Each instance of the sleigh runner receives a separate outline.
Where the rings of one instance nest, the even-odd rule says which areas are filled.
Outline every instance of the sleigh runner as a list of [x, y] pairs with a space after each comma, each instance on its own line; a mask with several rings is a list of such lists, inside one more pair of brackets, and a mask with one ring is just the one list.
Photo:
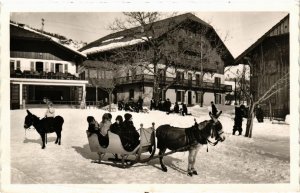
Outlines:
[[[91, 152], [96, 152], [99, 156], [99, 164], [106, 153], [110, 153], [116, 156], [117, 155], [121, 156], [122, 166], [122, 167], [126, 167], [125, 159], [127, 159], [127, 157], [131, 155], [135, 156], [135, 160], [130, 160], [131, 164], [133, 164], [138, 162], [142, 163], [147, 162], [154, 156], [156, 148], [154, 123], [152, 123], [152, 127], [146, 128], [143, 127], [143, 124], [140, 125], [140, 144], [132, 151], [126, 151], [123, 146], [120, 139], [119, 135], [115, 134], [110, 131], [108, 131], [108, 135], [109, 143], [107, 147], [101, 147], [99, 139], [96, 133], [92, 133], [87, 130], [86, 132], [87, 134], [88, 139]], [[144, 158], [142, 158], [141, 154], [149, 152], [148, 153], [148, 157]]]

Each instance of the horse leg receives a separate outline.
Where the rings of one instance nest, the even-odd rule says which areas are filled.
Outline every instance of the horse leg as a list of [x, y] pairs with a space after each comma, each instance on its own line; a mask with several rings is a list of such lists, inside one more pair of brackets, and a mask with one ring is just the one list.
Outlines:
[[192, 176], [193, 175], [192, 168], [193, 158], [194, 160], [195, 149], [191, 149], [189, 150], [188, 161], [188, 176]]
[[193, 156], [191, 167], [192, 174], [197, 175], [198, 175], [197, 171], [195, 169], [195, 164], [197, 155], [199, 150], [199, 146], [198, 145], [194, 151], [195, 151], [195, 152]]
[[40, 136], [41, 134], [42, 142], [42, 149], [46, 148], [45, 147], [45, 134], [41, 133]]
[[57, 131], [56, 130], [57, 139], [56, 137], [55, 144], [57, 144], [59, 140], [59, 139], [58, 135], [59, 137], [59, 135]]
[[166, 150], [166, 148], [162, 148], [161, 150], [160, 148], [159, 155], [161, 157], [159, 157], [162, 170], [162, 171], [167, 172], [167, 167], [164, 165], [163, 160], [163, 156]]
[[58, 134], [57, 138], [58, 136], [58, 145], [61, 145], [61, 131], [59, 131]]

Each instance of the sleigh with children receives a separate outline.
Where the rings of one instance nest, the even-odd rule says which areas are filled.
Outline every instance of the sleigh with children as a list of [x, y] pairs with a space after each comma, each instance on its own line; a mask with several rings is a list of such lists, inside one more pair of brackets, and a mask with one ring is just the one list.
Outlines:
[[[159, 158], [162, 171], [167, 172], [167, 168], [163, 161], [163, 158], [168, 155], [178, 152], [189, 151], [188, 160], [188, 176], [198, 175], [194, 167], [196, 159], [196, 156], [201, 145], [209, 144], [214, 146], [218, 144], [219, 141], [224, 142], [225, 138], [222, 126], [218, 118], [222, 112], [219, 112], [216, 116], [209, 113], [210, 119], [197, 123], [196, 118], [190, 127], [186, 128], [175, 127], [168, 124], [158, 126], [160, 127], [155, 128], [155, 123], [145, 128], [143, 124], [140, 124], [139, 133], [140, 135], [139, 140], [139, 144], [131, 151], [124, 149], [120, 136], [108, 130], [107, 133], [108, 141], [105, 147], [101, 145], [101, 139], [97, 133], [86, 130], [91, 152], [95, 152], [100, 156], [96, 163], [106, 163], [102, 160], [105, 154], [109, 154], [114, 155], [114, 158], [108, 158], [107, 161], [112, 161], [116, 166], [120, 166], [124, 168], [129, 167], [136, 163], [142, 163], [149, 162], [150, 160]], [[155, 155], [156, 148], [159, 148], [159, 153]], [[168, 148], [169, 152], [165, 152]]]

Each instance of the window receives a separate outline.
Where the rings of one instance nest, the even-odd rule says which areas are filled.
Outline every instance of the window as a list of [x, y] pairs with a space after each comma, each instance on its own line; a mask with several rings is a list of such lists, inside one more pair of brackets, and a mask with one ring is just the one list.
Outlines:
[[215, 104], [221, 104], [221, 94], [215, 94]]
[[34, 71], [34, 62], [32, 60], [30, 63], [30, 71]]
[[199, 86], [200, 84], [200, 74], [196, 74], [196, 85]]
[[184, 78], [184, 72], [181, 72], [177, 71], [176, 76], [177, 81], [179, 82], [183, 82]]
[[134, 99], [134, 89], [130, 89], [129, 92], [129, 99]]
[[36, 63], [35, 67], [36, 71], [41, 72], [43, 72], [43, 62], [36, 62]]
[[45, 64], [45, 71], [48, 72], [49, 72], [49, 63], [47, 61]]
[[160, 82], [161, 81], [165, 81], [166, 75], [165, 71], [163, 70], [165, 69], [158, 69], [159, 77]]
[[220, 77], [215, 77], [215, 87], [220, 87], [221, 79]]
[[188, 73], [188, 85], [191, 86], [192, 86], [192, 74], [190, 73]]
[[54, 63], [51, 63], [50, 70], [52, 72], [54, 72]]
[[10, 69], [13, 70], [15, 69], [14, 65], [15, 61], [14, 60], [10, 60]]
[[179, 102], [184, 102], [184, 91], [177, 91], [176, 94], [176, 101]]
[[18, 60], [16, 64], [16, 70], [20, 70], [21, 69], [20, 65], [20, 61]]
[[55, 66], [55, 72], [63, 72], [63, 64], [59, 63], [56, 63]]
[[68, 64], [65, 64], [64, 67], [64, 72], [67, 73], [68, 73]]

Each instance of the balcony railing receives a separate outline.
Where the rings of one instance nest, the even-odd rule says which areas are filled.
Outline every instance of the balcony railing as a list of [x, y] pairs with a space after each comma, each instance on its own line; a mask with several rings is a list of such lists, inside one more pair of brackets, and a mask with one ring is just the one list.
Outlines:
[[[200, 83], [200, 81], [183, 79], [184, 80], [179, 80], [175, 78], [169, 77], [165, 77], [164, 79], [160, 80], [160, 84], [166, 85], [171, 84], [175, 86], [187, 87], [194, 88], [210, 90], [214, 90], [222, 92], [231, 92], [232, 90], [232, 85], [218, 84], [211, 82], [204, 82]], [[117, 83], [120, 85], [124, 84], [143, 83], [153, 83], [154, 77], [153, 75], [138, 75], [134, 76], [129, 76], [116, 78]]]
[[56, 79], [73, 80], [82, 80], [78, 77], [76, 77], [76, 76], [69, 73], [55, 72], [57, 73], [51, 72], [47, 72], [29, 71], [23, 71], [23, 72], [19, 70], [14, 70], [16, 71], [12, 71], [10, 75], [11, 78], [25, 78], [42, 79]]

